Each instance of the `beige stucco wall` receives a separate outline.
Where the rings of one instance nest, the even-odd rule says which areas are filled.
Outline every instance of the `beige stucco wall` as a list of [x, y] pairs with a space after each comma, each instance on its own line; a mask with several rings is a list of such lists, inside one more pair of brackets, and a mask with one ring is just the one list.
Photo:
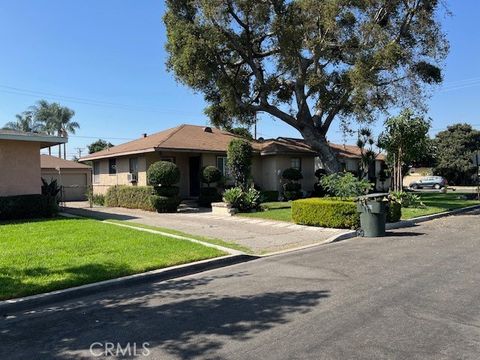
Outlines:
[[4, 196], [30, 194], [37, 194], [41, 193], [40, 156], [40, 144], [36, 142], [0, 140], [0, 196]]
[[[109, 186], [116, 185], [143, 186], [147, 185], [146, 176], [146, 171], [150, 165], [157, 161], [167, 158], [173, 158], [180, 171], [181, 175], [179, 184], [181, 197], [190, 197], [189, 158], [195, 156], [201, 156], [201, 167], [208, 166], [217, 166], [217, 156], [226, 156], [226, 153], [199, 153], [177, 152], [157, 152], [153, 153], [148, 153], [137, 156], [139, 169], [138, 176], [138, 184], [128, 183], [127, 176], [129, 169], [129, 157], [121, 157], [117, 158], [117, 175], [108, 175], [108, 159], [100, 160], [100, 167], [99, 184], [93, 183], [94, 194], [105, 194]], [[284, 169], [291, 167], [291, 159], [299, 156], [277, 155], [270, 155], [266, 156], [254, 155], [252, 162], [252, 177], [255, 184], [259, 186], [264, 190], [273, 190], [282, 191], [282, 183], [281, 174]], [[305, 178], [301, 181], [303, 190], [308, 191], [313, 190], [313, 185], [315, 181], [314, 170], [315, 172], [314, 158], [306, 156], [301, 158], [302, 166], [302, 173]]]

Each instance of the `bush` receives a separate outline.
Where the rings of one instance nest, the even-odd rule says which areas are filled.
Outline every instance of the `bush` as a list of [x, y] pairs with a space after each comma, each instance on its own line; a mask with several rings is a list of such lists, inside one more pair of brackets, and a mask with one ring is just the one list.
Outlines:
[[206, 184], [207, 184], [209, 188], [211, 183], [215, 183], [221, 180], [222, 178], [222, 174], [220, 170], [217, 167], [213, 166], [207, 166], [203, 168], [201, 172], [201, 176], [202, 182]]
[[225, 191], [223, 198], [224, 201], [229, 204], [233, 207], [238, 209], [241, 211], [248, 211], [253, 209], [257, 209], [260, 204], [260, 192], [254, 188], [250, 188], [245, 191], [239, 187], [235, 187]]
[[304, 178], [302, 174], [301, 171], [295, 168], [286, 168], [282, 173], [282, 178], [286, 180], [293, 181], [298, 181]]
[[157, 186], [172, 186], [179, 182], [180, 178], [180, 172], [178, 168], [174, 163], [166, 161], [160, 161], [154, 163], [148, 168], [147, 175], [147, 179], [150, 185]]
[[206, 187], [204, 187], [200, 189], [200, 193], [198, 201], [199, 206], [204, 207], [211, 207], [211, 203], [214, 202], [218, 202], [222, 200], [222, 197], [218, 192], [216, 188]]
[[151, 195], [150, 198], [150, 204], [157, 212], [162, 213], [167, 213], [176, 212], [179, 204], [180, 204], [180, 199], [177, 197], [170, 197], [155, 195]]
[[349, 200], [343, 200], [323, 198], [312, 198], [306, 199], [297, 200], [292, 203], [292, 219], [295, 223], [300, 224], [332, 228], [338, 228], [355, 229], [360, 226], [360, 220], [359, 213], [357, 213], [356, 202]]
[[23, 195], [0, 197], [0, 220], [26, 219], [37, 218], [47, 218], [52, 217], [58, 213], [59, 208], [55, 197], [51, 196], [36, 194], [30, 195]]
[[320, 184], [323, 186], [330, 196], [339, 197], [343, 199], [350, 197], [354, 197], [364, 195], [371, 189], [373, 185], [364, 179], [360, 180], [353, 175], [352, 173], [348, 172], [344, 172], [342, 173], [337, 173], [325, 176], [320, 180]]
[[42, 195], [49, 196], [54, 197], [52, 198], [57, 198], [61, 190], [61, 189], [60, 185], [59, 187], [57, 181], [58, 180], [52, 179], [49, 184], [44, 178], [41, 178], [42, 183], [41, 190]]
[[248, 185], [248, 180], [250, 176], [252, 157], [252, 147], [250, 143], [244, 140], [238, 139], [232, 139], [228, 146], [227, 153], [227, 162], [229, 171], [234, 180], [235, 186], [244, 188], [245, 190]]
[[319, 169], [315, 170], [315, 177], [316, 177], [318, 181], [314, 184], [314, 187], [312, 195], [314, 197], [323, 197], [327, 195], [327, 193], [326, 189], [322, 186], [321, 181], [323, 177], [327, 175], [327, 173], [325, 169]]
[[389, 201], [387, 205], [387, 209], [386, 220], [388, 223], [392, 223], [400, 221], [402, 214], [402, 205], [399, 203], [395, 201]]
[[175, 186], [156, 186], [152, 189], [154, 189], [154, 192], [156, 195], [170, 197], [174, 197], [178, 195], [180, 190], [179, 187]]
[[104, 206], [105, 204], [105, 195], [101, 194], [89, 194], [89, 198], [88, 198], [92, 203], [93, 204], [101, 206]]
[[260, 200], [262, 203], [265, 202], [275, 202], [279, 200], [279, 192], [277, 191], [261, 191], [260, 194]]
[[409, 192], [402, 191], [399, 191], [395, 192], [391, 192], [389, 195], [389, 199], [392, 201], [398, 202], [403, 208], [424, 208], [425, 206], [421, 200], [420, 196], [416, 194]]
[[140, 209], [150, 211], [154, 211], [155, 209], [152, 205], [150, 198], [153, 193], [153, 188], [150, 186], [135, 186], [120, 185], [116, 186], [113, 186], [108, 189], [105, 198], [105, 205], [111, 207], [121, 207], [133, 209]]

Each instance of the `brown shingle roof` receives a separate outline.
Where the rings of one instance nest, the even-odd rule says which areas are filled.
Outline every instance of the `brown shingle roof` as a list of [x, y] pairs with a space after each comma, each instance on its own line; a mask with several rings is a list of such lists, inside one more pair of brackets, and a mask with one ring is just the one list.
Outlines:
[[[84, 161], [119, 156], [163, 150], [184, 151], [213, 152], [226, 152], [228, 145], [232, 139], [239, 138], [239, 136], [216, 128], [208, 128], [212, 131], [205, 131], [205, 127], [193, 125], [187, 125], [183, 125], [160, 132], [154, 134], [82, 157], [79, 161]], [[276, 154], [302, 154], [313, 155], [316, 153], [301, 139], [285, 138], [251, 141], [253, 149], [263, 155]], [[355, 146], [330, 144], [338, 152], [340, 156], [354, 158], [360, 158], [360, 149]]]
[[56, 169], [57, 167], [61, 169], [90, 169], [90, 166], [89, 166], [72, 161], [65, 160], [60, 158], [48, 155], [43, 154], [42, 153], [40, 157], [41, 163], [41, 168], [44, 169]]

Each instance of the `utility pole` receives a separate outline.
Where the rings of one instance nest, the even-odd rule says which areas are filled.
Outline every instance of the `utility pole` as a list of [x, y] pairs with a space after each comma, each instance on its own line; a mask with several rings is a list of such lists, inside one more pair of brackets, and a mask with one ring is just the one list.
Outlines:
[[82, 154], [83, 148], [78, 147], [74, 149], [77, 150], [78, 156], [79, 160], [80, 159]]

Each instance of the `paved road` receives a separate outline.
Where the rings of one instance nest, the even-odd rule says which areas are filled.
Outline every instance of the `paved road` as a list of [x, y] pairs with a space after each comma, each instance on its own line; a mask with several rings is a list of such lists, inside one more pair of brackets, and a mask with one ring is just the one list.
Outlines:
[[[480, 350], [480, 215], [465, 215], [425, 223], [417, 227], [395, 231], [394, 236], [378, 239], [355, 239], [311, 249], [258, 260], [179, 279], [129, 288], [125, 290], [83, 298], [74, 303], [63, 303], [52, 309], [38, 309], [34, 313], [12, 315], [0, 322], [0, 352], [2, 359], [77, 358], [90, 358], [89, 346], [94, 342], [119, 342], [123, 349], [136, 342], [140, 354], [142, 342], [149, 342], [150, 359], [186, 359], [197, 358], [222, 359], [479, 359]], [[101, 345], [96, 344], [93, 349], [98, 354]]]

